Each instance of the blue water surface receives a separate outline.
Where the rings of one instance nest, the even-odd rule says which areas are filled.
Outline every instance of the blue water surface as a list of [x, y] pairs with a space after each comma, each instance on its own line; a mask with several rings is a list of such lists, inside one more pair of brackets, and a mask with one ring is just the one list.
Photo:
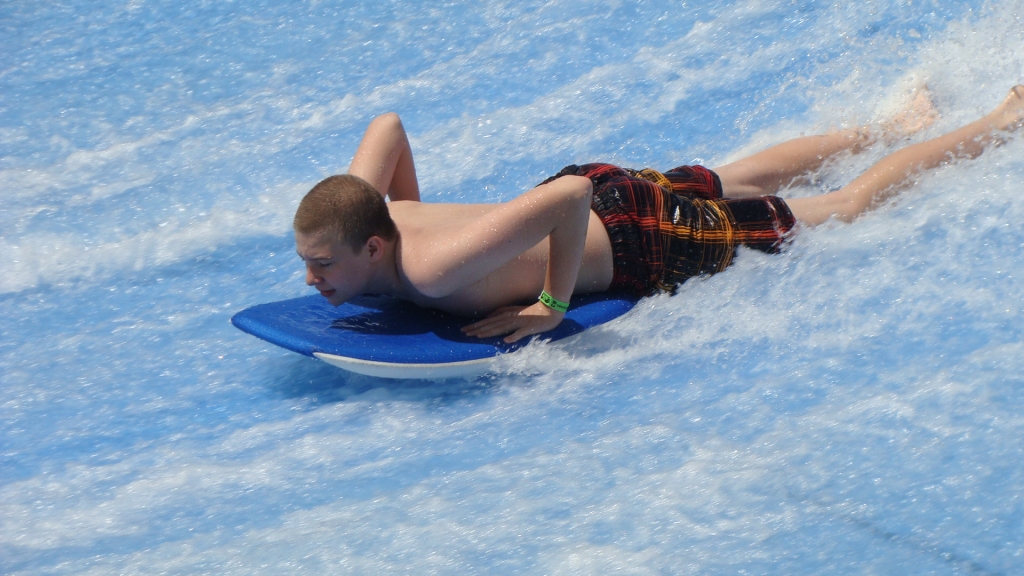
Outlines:
[[[802, 230], [782, 256], [744, 251], [726, 273], [685, 283], [677, 295], [650, 298], [613, 323], [557, 343], [536, 343], [501, 359], [493, 372], [472, 380], [398, 381], [352, 375], [254, 339], [230, 327], [228, 317], [249, 305], [308, 294], [289, 228], [301, 194], [322, 177], [345, 170], [365, 125], [376, 113], [398, 111], [410, 131], [425, 201], [463, 202], [507, 201], [571, 162], [608, 161], [631, 166], [719, 165], [790, 137], [885, 121], [926, 85], [941, 116], [914, 141], [950, 130], [990, 110], [1024, 74], [1024, 1], [834, 2], [774, 0], [675, 2], [215, 2], [62, 2], [8, 2], [0, 6], [0, 563], [1, 573], [536, 573], [540, 574], [873, 573], [897, 574], [1024, 573], [1024, 354], [1022, 310], [1024, 139], [1018, 137], [970, 162], [953, 162], [923, 177], [899, 199], [854, 223]], [[841, 158], [783, 196], [803, 196], [839, 187], [906, 139]]]

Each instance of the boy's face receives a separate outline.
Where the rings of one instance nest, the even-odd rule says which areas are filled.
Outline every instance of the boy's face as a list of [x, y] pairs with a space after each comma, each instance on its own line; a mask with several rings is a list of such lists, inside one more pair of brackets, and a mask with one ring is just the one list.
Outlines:
[[308, 235], [296, 232], [295, 236], [297, 252], [306, 264], [306, 284], [316, 288], [332, 305], [337, 306], [353, 298], [362, 294], [370, 278], [370, 259], [365, 245], [358, 253], [354, 252], [348, 244], [333, 241], [320, 234]]

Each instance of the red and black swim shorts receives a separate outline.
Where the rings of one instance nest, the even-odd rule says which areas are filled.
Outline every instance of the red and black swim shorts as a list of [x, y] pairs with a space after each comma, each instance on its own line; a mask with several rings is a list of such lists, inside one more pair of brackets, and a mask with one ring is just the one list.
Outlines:
[[608, 164], [569, 165], [547, 181], [566, 175], [588, 176], [594, 187], [592, 207], [606, 227], [613, 250], [614, 277], [610, 289], [626, 291], [638, 295], [648, 295], [660, 290], [670, 292], [689, 277], [723, 271], [732, 261], [739, 245], [771, 253], [778, 252], [787, 234], [795, 224], [795, 219], [783, 200], [774, 196], [738, 199], [723, 199], [721, 181], [715, 173], [701, 166], [680, 166], [663, 173], [651, 169], [631, 170]]

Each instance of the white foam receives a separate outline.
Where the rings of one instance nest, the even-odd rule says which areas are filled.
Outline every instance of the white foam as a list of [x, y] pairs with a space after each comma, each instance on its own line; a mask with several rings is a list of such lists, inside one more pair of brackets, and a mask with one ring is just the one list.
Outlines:
[[165, 221], [156, 228], [125, 237], [90, 244], [71, 234], [35, 233], [25, 234], [13, 241], [0, 237], [0, 267], [6, 271], [0, 281], [0, 294], [20, 291], [46, 284], [60, 285], [85, 279], [109, 278], [127, 272], [161, 267], [210, 251], [216, 247], [231, 243], [239, 238], [265, 234], [278, 235], [290, 225], [290, 212], [307, 185], [290, 183], [257, 198], [255, 202], [233, 209], [219, 207], [212, 209], [207, 216]]
[[[1020, 241], [1011, 228], [1024, 219], [1020, 188], [1024, 141], [1018, 139], [998, 151], [940, 170], [888, 207], [851, 224], [804, 231], [782, 256], [744, 252], [726, 273], [685, 284], [678, 296], [647, 299], [622, 320], [556, 345], [534, 344], [506, 359], [486, 389], [446, 393], [331, 375], [255, 346], [239, 362], [218, 364], [210, 357], [239, 343], [202, 325], [195, 311], [162, 329], [132, 326], [133, 343], [92, 359], [71, 344], [57, 352], [81, 370], [60, 384], [39, 358], [22, 385], [48, 391], [36, 401], [76, 398], [60, 417], [16, 425], [53, 427], [53, 435], [88, 445], [98, 433], [127, 437], [98, 464], [87, 455], [44, 456], [38, 472], [0, 486], [0, 536], [31, 570], [152, 573], [171, 572], [437, 572], [830, 573], [848, 567], [885, 572], [1012, 571], [1021, 553], [1013, 515], [1021, 483], [1017, 384], [1024, 367], [1016, 330], [1024, 297], [1017, 275]], [[601, 64], [524, 104], [503, 108], [498, 97], [483, 112], [439, 121], [415, 136], [427, 181], [444, 198], [442, 184], [495, 171], [499, 161], [477, 145], [508, 151], [512, 161], [564, 154], [613, 133], [611, 124], [669, 117], [693, 95], [739, 83], [803, 54], [808, 43], [843, 43], [841, 31], [869, 25], [876, 5], [852, 3], [825, 11], [812, 39], [768, 38], [763, 47], [748, 51], [731, 37], [788, 6], [748, 1], [679, 39]], [[120, 239], [102, 222], [94, 230], [5, 232], [0, 244], [1, 292], [106, 277], [176, 262], [254, 234], [284, 234], [295, 202], [308, 185], [272, 171], [280, 181], [269, 193], [242, 193]], [[927, 79], [945, 116], [934, 130], [946, 129], [993, 106], [1005, 90], [1023, 35], [1010, 2], [924, 42], [908, 72], [886, 72], [890, 46], [858, 45], [829, 65], [844, 71], [836, 84], [805, 80], [813, 102], [809, 118], [789, 118], [750, 135], [751, 146], [842, 122], [871, 119], [886, 85]], [[370, 93], [303, 107], [269, 129], [296, 128], [293, 134], [246, 145], [192, 132], [67, 160], [88, 171], [92, 161], [109, 169], [179, 137], [193, 148], [171, 164], [220, 153], [209, 165], [244, 168], [343, 122], [356, 122], [424, 86], [434, 88], [481, 69], [501, 44], [496, 40], [463, 58], [440, 63], [414, 78], [399, 78]], [[82, 187], [59, 178], [55, 199], [24, 174], [26, 211], [71, 200], [86, 208], [152, 177], [150, 166], [107, 181], [91, 175]], [[161, 388], [161, 378], [125, 369], [113, 383], [100, 368], [111, 362], [130, 365], [147, 354], [183, 385]], [[155, 439], [125, 430], [123, 412], [179, 420]], [[123, 408], [92, 397], [155, 388], [154, 393]], [[610, 123], [569, 132], [546, 123], [595, 115]], [[839, 182], [871, 156], [828, 169]], [[263, 97], [249, 101], [276, 113], [294, 104]], [[714, 56], [708, 68], [679, 65], [706, 52]], [[310, 411], [295, 394], [329, 398]], [[69, 343], [97, 337], [72, 326]], [[5, 356], [5, 375], [28, 370]], [[26, 396], [11, 396], [4, 409], [16, 412]], [[268, 410], [277, 421], [263, 422], [249, 411]], [[164, 351], [161, 337], [173, 338], [173, 360]], [[37, 349], [50, 330], [19, 349]], [[904, 356], [888, 359], [878, 341]], [[657, 82], [678, 66], [680, 79]], [[301, 388], [308, 379], [325, 389]]]

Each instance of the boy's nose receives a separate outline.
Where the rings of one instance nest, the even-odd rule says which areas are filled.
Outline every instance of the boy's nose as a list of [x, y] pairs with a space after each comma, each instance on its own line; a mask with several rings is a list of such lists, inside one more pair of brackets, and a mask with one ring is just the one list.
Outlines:
[[309, 286], [313, 286], [319, 282], [319, 278], [314, 275], [311, 269], [307, 265], [306, 284]]

